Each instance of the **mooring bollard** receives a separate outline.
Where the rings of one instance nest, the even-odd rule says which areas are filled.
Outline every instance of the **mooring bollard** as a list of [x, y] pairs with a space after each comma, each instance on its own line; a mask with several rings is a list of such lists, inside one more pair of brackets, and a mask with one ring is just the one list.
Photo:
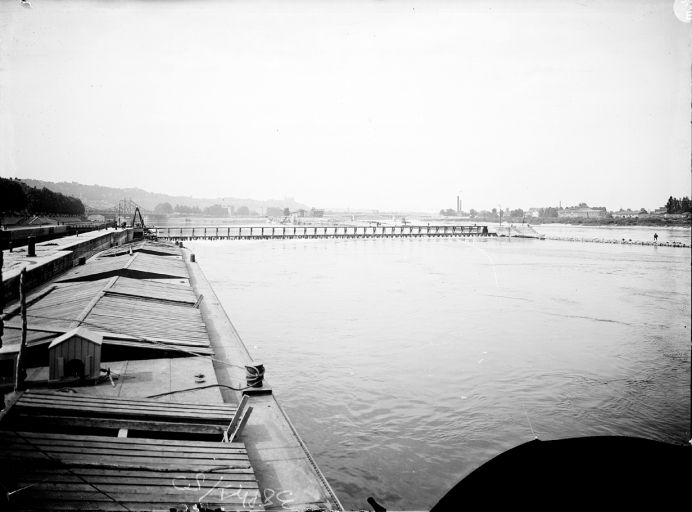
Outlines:
[[33, 236], [30, 235], [27, 237], [28, 251], [27, 255], [30, 257], [34, 257], [36, 256], [35, 249], [35, 240]]
[[190, 255], [190, 262], [195, 262], [195, 255], [196, 254], [192, 253]]
[[256, 361], [251, 364], [245, 365], [247, 386], [250, 387], [262, 387], [263, 383], [264, 367], [262, 363]]

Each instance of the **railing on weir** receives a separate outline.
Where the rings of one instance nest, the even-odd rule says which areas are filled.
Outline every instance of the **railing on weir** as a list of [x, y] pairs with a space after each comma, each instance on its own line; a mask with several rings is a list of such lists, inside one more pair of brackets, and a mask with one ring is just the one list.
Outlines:
[[148, 227], [149, 231], [159, 239], [168, 240], [202, 240], [285, 239], [344, 238], [389, 238], [412, 237], [473, 237], [492, 236], [496, 233], [489, 233], [487, 226], [431, 225], [402, 225], [400, 226], [193, 226]]

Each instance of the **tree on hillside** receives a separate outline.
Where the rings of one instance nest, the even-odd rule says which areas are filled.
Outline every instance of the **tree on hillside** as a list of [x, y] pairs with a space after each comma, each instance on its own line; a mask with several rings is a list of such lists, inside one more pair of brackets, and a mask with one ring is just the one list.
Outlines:
[[219, 217], [225, 217], [229, 214], [227, 208], [222, 206], [223, 205], [215, 204], [204, 209], [203, 213], [208, 216]]
[[172, 214], [173, 212], [173, 208], [171, 204], [167, 202], [163, 202], [165, 203], [160, 203], [155, 206], [154, 211], [155, 213], [160, 214]]
[[557, 218], [558, 216], [558, 212], [557, 208], [553, 207], [548, 207], [544, 208], [540, 208], [539, 211], [539, 217], [542, 218]]
[[190, 207], [190, 206], [176, 204], [174, 211], [178, 213], [187, 214], [201, 214], [201, 211], [199, 207], [195, 206]]
[[0, 196], [3, 200], [0, 204], [0, 213], [4, 214], [17, 213], [22, 212], [27, 206], [27, 199], [21, 182], [17, 180], [2, 178], [0, 176]]
[[44, 187], [40, 189], [32, 187], [28, 187], [25, 191], [27, 202], [27, 210], [32, 213], [37, 214], [49, 214], [53, 213], [75, 215], [83, 215], [85, 211], [83, 203], [77, 198], [66, 196], [62, 194], [51, 191]]
[[266, 212], [266, 216], [271, 217], [281, 217], [283, 214], [283, 209], [279, 207], [267, 207]]
[[241, 206], [236, 210], [236, 214], [240, 216], [249, 216], [250, 212], [248, 207], [246, 206]]

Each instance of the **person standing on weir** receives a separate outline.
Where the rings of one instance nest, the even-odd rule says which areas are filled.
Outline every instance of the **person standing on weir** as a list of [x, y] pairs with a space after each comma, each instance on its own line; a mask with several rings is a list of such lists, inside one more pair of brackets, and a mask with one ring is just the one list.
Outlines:
[[657, 243], [658, 236], [657, 233], [654, 233], [654, 242]]

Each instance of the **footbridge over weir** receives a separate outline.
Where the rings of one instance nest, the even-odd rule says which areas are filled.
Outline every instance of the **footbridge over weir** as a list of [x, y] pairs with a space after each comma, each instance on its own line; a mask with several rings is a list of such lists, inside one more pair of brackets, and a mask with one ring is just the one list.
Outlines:
[[159, 239], [180, 241], [185, 240], [248, 240], [271, 239], [328, 239], [387, 238], [440, 237], [473, 237], [496, 236], [496, 233], [489, 233], [487, 226], [433, 225], [369, 226], [314, 226], [303, 225], [299, 226], [187, 226], [153, 227], [148, 230]]

